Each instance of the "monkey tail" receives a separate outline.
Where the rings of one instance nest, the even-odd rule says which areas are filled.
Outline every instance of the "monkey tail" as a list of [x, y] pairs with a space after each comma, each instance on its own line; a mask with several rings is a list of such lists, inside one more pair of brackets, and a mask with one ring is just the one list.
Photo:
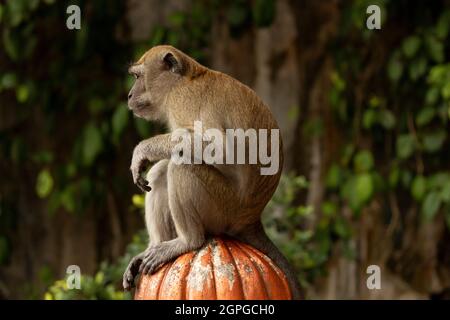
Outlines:
[[286, 276], [291, 290], [292, 296], [294, 300], [300, 300], [304, 299], [304, 296], [294, 270], [288, 261], [266, 234], [260, 221], [254, 224], [247, 227], [243, 230], [236, 234], [232, 235], [235, 238], [254, 247], [265, 254], [274, 261], [274, 262], [283, 272]]

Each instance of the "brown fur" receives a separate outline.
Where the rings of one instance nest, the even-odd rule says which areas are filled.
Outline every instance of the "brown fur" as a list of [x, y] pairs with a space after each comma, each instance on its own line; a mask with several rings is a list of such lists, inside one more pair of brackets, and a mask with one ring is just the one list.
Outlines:
[[[280, 167], [275, 175], [260, 175], [260, 164], [236, 164], [210, 165], [204, 164], [176, 165], [170, 159], [174, 144], [169, 133], [144, 140], [135, 148], [131, 167], [134, 182], [145, 191], [151, 191], [146, 194], [146, 222], [150, 237], [149, 249], [133, 259], [124, 276], [124, 288], [131, 288], [136, 272], [152, 273], [162, 264], [184, 253], [201, 247], [207, 235], [229, 234], [250, 243], [273, 258], [288, 275], [294, 295], [298, 297], [298, 285], [292, 271], [285, 260], [260, 227], [260, 218], [262, 211], [272, 196], [279, 182], [282, 164], [282, 147], [280, 142]], [[269, 109], [249, 87], [222, 73], [208, 69], [180, 51], [170, 46], [157, 46], [146, 52], [129, 71], [138, 77], [129, 95], [129, 108], [138, 116], [148, 120], [158, 120], [166, 123], [171, 131], [180, 128], [193, 129], [194, 121], [202, 121], [204, 129], [215, 128], [225, 132], [226, 128], [259, 129], [279, 129]], [[147, 176], [148, 182], [141, 175], [149, 162], [158, 162], [150, 170]], [[249, 232], [256, 233], [248, 237]]]

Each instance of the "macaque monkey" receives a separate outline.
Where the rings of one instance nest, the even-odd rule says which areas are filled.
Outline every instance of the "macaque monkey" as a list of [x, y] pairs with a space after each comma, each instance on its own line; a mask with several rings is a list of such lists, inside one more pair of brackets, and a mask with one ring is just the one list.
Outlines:
[[[227, 128], [278, 130], [278, 125], [269, 109], [257, 96], [253, 90], [231, 77], [205, 67], [175, 48], [165, 45], [151, 48], [129, 70], [136, 80], [128, 95], [128, 106], [136, 116], [149, 120], [163, 121], [168, 126], [170, 133], [155, 136], [141, 142], [135, 147], [132, 158], [131, 169], [134, 183], [146, 193], [145, 208], [145, 218], [150, 240], [148, 248], [132, 259], [123, 277], [123, 286], [127, 290], [134, 286], [134, 279], [140, 273], [154, 273], [160, 266], [184, 253], [201, 248], [208, 236], [227, 235], [249, 244], [269, 256], [286, 274], [294, 298], [300, 298], [300, 288], [294, 272], [288, 262], [266, 235], [261, 223], [261, 213], [273, 194], [279, 182], [282, 163], [282, 149], [281, 140], [277, 145], [276, 153], [279, 157], [279, 167], [274, 174], [261, 175], [262, 163], [250, 164], [209, 164], [193, 160], [192, 164], [178, 164], [173, 161], [172, 155], [178, 142], [172, 139], [171, 133], [178, 129], [183, 129], [194, 138], [194, 122], [200, 120], [204, 129], [215, 128], [224, 134]], [[155, 163], [144, 178], [143, 174], [151, 163]], [[272, 140], [264, 151], [271, 150]], [[244, 147], [248, 150], [249, 144], [246, 138]]]

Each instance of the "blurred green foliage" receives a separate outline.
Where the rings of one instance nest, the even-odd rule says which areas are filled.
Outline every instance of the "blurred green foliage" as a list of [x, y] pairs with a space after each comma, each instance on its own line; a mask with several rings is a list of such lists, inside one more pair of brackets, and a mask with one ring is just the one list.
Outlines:
[[93, 276], [87, 275], [82, 275], [80, 285], [80, 289], [68, 289], [67, 282], [67, 278], [55, 281], [48, 289], [44, 296], [45, 300], [65, 300], [74, 299], [78, 300], [83, 299], [87, 300], [98, 299], [114, 300], [131, 299], [131, 292], [125, 292], [117, 285], [121, 282], [123, 273], [132, 258], [143, 251], [146, 247], [147, 241], [147, 236], [146, 231], [142, 231], [135, 235], [131, 243], [128, 245], [126, 254], [112, 264], [105, 262], [101, 264], [99, 269]]
[[[373, 84], [373, 96], [367, 101], [356, 101], [356, 94], [349, 93], [347, 80], [353, 85], [362, 70], [360, 48], [349, 46], [336, 54], [338, 74], [334, 74], [332, 78], [334, 86], [330, 95], [330, 100], [335, 111], [343, 124], [349, 124], [345, 133], [351, 143], [346, 146], [342, 153], [342, 159], [330, 168], [328, 175], [330, 193], [339, 193], [341, 197], [357, 213], [373, 198], [380, 194], [402, 190], [409, 192], [413, 201], [420, 205], [423, 218], [428, 221], [434, 218], [441, 208], [448, 222], [450, 219], [450, 202], [448, 201], [450, 188], [450, 174], [448, 166], [448, 140], [450, 112], [450, 100], [448, 91], [450, 83], [450, 66], [448, 62], [450, 18], [450, 12], [448, 8], [432, 18], [424, 7], [426, 13], [415, 27], [391, 53], [386, 66], [379, 66], [380, 70], [387, 70], [386, 79], [381, 78], [380, 83]], [[403, 8], [400, 4], [384, 1], [390, 5], [386, 12], [393, 15]], [[374, 144], [371, 150], [364, 149], [361, 142], [366, 137], [370, 137]], [[386, 152], [373, 154], [377, 144], [386, 144]], [[355, 5], [364, 4], [368, 1], [356, 1]], [[347, 10], [354, 11], [351, 5]], [[371, 39], [367, 39], [369, 47]]]

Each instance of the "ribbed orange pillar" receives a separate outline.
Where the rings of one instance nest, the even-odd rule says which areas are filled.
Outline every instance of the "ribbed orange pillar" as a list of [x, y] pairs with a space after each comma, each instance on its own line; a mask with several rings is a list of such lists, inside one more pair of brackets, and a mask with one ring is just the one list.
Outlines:
[[286, 277], [278, 267], [265, 255], [251, 246], [229, 238], [216, 237], [211, 239], [199, 250], [187, 253], [179, 257], [175, 261], [168, 263], [162, 267], [153, 275], [145, 275], [140, 277], [135, 293], [135, 300], [243, 300], [271, 299], [290, 300], [292, 297]]

